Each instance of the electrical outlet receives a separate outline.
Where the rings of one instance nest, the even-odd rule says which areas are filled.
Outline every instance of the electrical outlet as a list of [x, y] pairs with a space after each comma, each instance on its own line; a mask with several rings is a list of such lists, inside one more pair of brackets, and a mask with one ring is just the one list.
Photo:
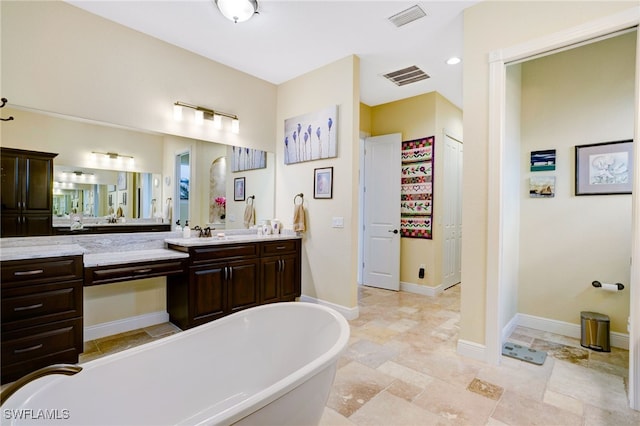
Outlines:
[[421, 264], [419, 269], [419, 273], [418, 275], [420, 279], [424, 279], [425, 275], [425, 265], [423, 264]]

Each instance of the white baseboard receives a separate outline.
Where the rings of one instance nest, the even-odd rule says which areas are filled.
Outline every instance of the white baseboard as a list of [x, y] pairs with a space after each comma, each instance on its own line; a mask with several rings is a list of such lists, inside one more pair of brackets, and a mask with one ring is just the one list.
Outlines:
[[90, 326], [84, 327], [84, 341], [88, 341], [120, 333], [167, 322], [169, 321], [169, 314], [165, 311], [158, 311], [142, 315], [122, 319]]
[[457, 352], [459, 355], [474, 359], [479, 361], [486, 362], [486, 346], [484, 345], [469, 341], [459, 339], [457, 343]]
[[507, 339], [512, 333], [518, 325], [518, 314], [511, 318], [511, 319], [503, 329], [502, 331], [501, 338], [501, 342], [505, 342]]
[[415, 294], [418, 294], [433, 297], [438, 295], [444, 291], [443, 284], [436, 287], [433, 287], [406, 282], [400, 282], [400, 290], [403, 291]]
[[304, 295], [300, 295], [302, 296], [298, 299], [303, 302], [319, 304], [325, 306], [332, 308], [344, 316], [348, 320], [358, 319], [359, 314], [359, 309], [357, 306], [354, 308], [350, 308], [319, 299]]
[[[581, 325], [524, 314], [518, 313], [515, 318], [517, 325], [543, 331], [558, 334], [569, 337], [581, 339]], [[610, 332], [610, 345], [615, 347], [629, 350], [629, 335], [617, 332]]]

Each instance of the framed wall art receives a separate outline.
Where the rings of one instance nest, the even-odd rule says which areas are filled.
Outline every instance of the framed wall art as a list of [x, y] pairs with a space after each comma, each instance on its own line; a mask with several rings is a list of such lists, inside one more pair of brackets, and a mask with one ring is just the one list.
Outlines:
[[400, 229], [401, 237], [412, 238], [432, 239], [433, 189], [433, 167], [435, 136], [430, 136], [419, 139], [402, 142], [401, 187], [401, 224]]
[[319, 199], [332, 199], [333, 177], [333, 167], [326, 167], [324, 168], [318, 168], [314, 169], [314, 198]]
[[633, 140], [625, 140], [585, 145], [575, 146], [575, 195], [598, 195], [631, 194], [632, 190], [633, 162]]
[[234, 181], [234, 201], [245, 201], [245, 177], [241, 177], [239, 178], [235, 178]]
[[327, 158], [332, 158], [337, 156], [337, 134], [338, 108], [336, 104], [318, 111], [291, 118], [285, 120], [284, 127], [284, 160], [285, 164], [290, 164]]

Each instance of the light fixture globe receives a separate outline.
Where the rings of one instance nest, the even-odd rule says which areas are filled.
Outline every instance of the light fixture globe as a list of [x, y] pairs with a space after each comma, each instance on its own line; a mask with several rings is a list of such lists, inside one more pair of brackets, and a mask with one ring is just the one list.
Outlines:
[[215, 2], [222, 15], [228, 19], [234, 21], [235, 23], [242, 22], [249, 20], [254, 14], [258, 13], [257, 10], [258, 7], [257, 0], [215, 0]]

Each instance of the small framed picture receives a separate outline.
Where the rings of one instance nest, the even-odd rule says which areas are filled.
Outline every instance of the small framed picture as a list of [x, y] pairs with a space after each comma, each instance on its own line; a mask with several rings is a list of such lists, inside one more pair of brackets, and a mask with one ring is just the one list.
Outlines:
[[239, 178], [235, 178], [234, 181], [234, 201], [245, 201], [245, 177], [241, 177]]
[[623, 141], [609, 142], [576, 146], [575, 151], [575, 195], [598, 195], [631, 194], [632, 190], [633, 162], [633, 141], [628, 139]]
[[550, 149], [548, 150], [536, 151], [532, 151], [530, 157], [530, 171], [551, 171], [555, 170], [556, 166], [556, 149]]
[[314, 198], [319, 199], [332, 199], [333, 175], [333, 167], [326, 167], [324, 168], [318, 168], [314, 169]]

